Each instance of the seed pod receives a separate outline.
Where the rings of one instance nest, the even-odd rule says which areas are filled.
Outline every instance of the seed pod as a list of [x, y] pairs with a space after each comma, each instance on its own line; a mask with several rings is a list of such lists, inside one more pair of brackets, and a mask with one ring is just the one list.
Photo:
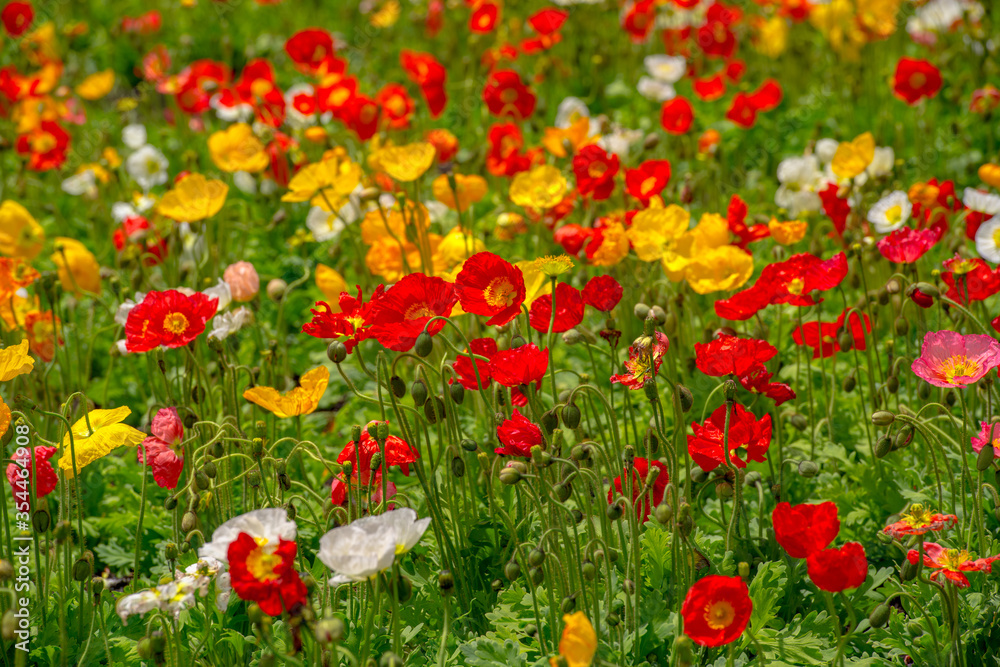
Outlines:
[[85, 557], [81, 557], [75, 561], [72, 570], [73, 581], [82, 582], [90, 579], [93, 573], [93, 566], [91, 561]]
[[696, 483], [703, 483], [707, 478], [707, 473], [699, 466], [693, 466], [691, 470], [691, 480]]
[[889, 426], [894, 422], [895, 418], [894, 414], [887, 411], [881, 410], [873, 413], [871, 418], [872, 422], [875, 426]]
[[596, 566], [590, 561], [585, 561], [581, 567], [582, 573], [584, 578], [589, 581], [593, 581], [596, 577], [598, 573]]
[[575, 610], [576, 604], [575, 597], [571, 595], [564, 598], [561, 603], [561, 612], [564, 614], [570, 614]]
[[891, 437], [887, 435], [883, 435], [875, 443], [874, 453], [877, 458], [883, 458], [892, 451], [892, 441]]
[[225, 454], [225, 448], [222, 442], [216, 442], [211, 445], [211, 449], [209, 451], [212, 457], [217, 458], [222, 458]]
[[912, 288], [918, 290], [925, 295], [932, 298], [937, 298], [941, 295], [939, 289], [934, 285], [924, 282], [919, 282], [912, 285]]
[[198, 470], [195, 475], [195, 481], [198, 489], [203, 491], [208, 489], [210, 485], [210, 481], [209, 477], [205, 474], [203, 470]]
[[424, 405], [428, 396], [428, 391], [425, 384], [422, 380], [418, 379], [412, 383], [410, 390], [411, 396], [416, 407], [420, 407]]
[[727, 402], [731, 402], [734, 400], [736, 391], [736, 386], [735, 382], [728, 378], [723, 384], [723, 388], [724, 396]]
[[528, 564], [533, 567], [539, 567], [544, 563], [545, 557], [545, 553], [543, 549], [539, 547], [536, 547], [529, 551], [527, 558]]
[[909, 329], [909, 322], [905, 318], [901, 317], [897, 317], [894, 322], [894, 329], [896, 334], [900, 336], [907, 336]]
[[926, 400], [930, 397], [931, 393], [931, 386], [926, 382], [919, 382], [917, 389], [917, 394], [918, 398], [922, 400]]
[[466, 466], [464, 460], [458, 456], [454, 456], [451, 461], [451, 470], [454, 477], [461, 478], [465, 476]]
[[422, 331], [417, 337], [414, 347], [414, 351], [419, 357], [424, 358], [428, 356], [433, 350], [433, 341], [430, 335], [426, 331]]
[[520, 565], [516, 561], [512, 560], [505, 565], [504, 572], [508, 580], [513, 581], [517, 580], [521, 573]]
[[165, 557], [169, 560], [177, 560], [179, 553], [178, 548], [176, 544], [172, 542], [167, 542], [164, 548], [164, 553]]
[[32, 523], [34, 530], [38, 533], [43, 533], [47, 532], [51, 524], [51, 517], [47, 510], [43, 509], [38, 509], [32, 515]]
[[853, 349], [854, 343], [853, 337], [848, 331], [841, 331], [837, 337], [837, 343], [840, 349], [845, 352], [849, 351]]
[[526, 635], [533, 638], [537, 636], [538, 632], [538, 627], [534, 624], [527, 624], [524, 629]]
[[258, 470], [255, 469], [250, 471], [247, 475], [248, 482], [252, 488], [256, 488], [260, 486], [261, 478]]
[[327, 353], [328, 358], [335, 364], [340, 364], [345, 361], [348, 353], [345, 345], [342, 341], [336, 340], [328, 344]]
[[575, 445], [571, 451], [571, 458], [576, 461], [583, 462], [590, 459], [590, 449], [588, 446], [580, 445]]
[[621, 502], [613, 502], [607, 506], [606, 510], [606, 514], [609, 520], [613, 522], [621, 518], [623, 514], [623, 510]]
[[872, 627], [877, 628], [883, 627], [888, 621], [890, 614], [890, 607], [885, 603], [879, 603], [872, 611], [869, 616], [869, 622]]
[[856, 378], [853, 371], [845, 376], [842, 382], [842, 390], [846, 393], [851, 393], [855, 388], [857, 383]]
[[285, 506], [287, 516], [290, 521], [294, 521], [296, 517], [297, 513], [297, 509], [295, 504], [291, 501], [288, 501]]
[[562, 408], [562, 417], [563, 423], [568, 429], [575, 430], [580, 425], [581, 415], [579, 408], [573, 403], [569, 403]]
[[802, 460], [798, 466], [798, 471], [799, 475], [805, 478], [811, 478], [816, 476], [819, 471], [819, 467], [815, 462], [808, 460]]
[[469, 452], [475, 452], [479, 449], [477, 443], [473, 440], [467, 438], [460, 441], [460, 446], [464, 451]]
[[726, 499], [731, 498], [734, 494], [733, 486], [727, 481], [722, 480], [716, 483], [715, 487], [716, 493], [720, 498]]
[[455, 383], [449, 386], [449, 392], [452, 402], [457, 405], [461, 405], [464, 401], [465, 389], [460, 383]]
[[606, 623], [609, 627], [613, 628], [618, 626], [621, 621], [619, 615], [614, 613], [609, 613], [606, 617]]
[[650, 312], [650, 308], [646, 305], [640, 302], [641, 303], [636, 303], [633, 309], [633, 313], [636, 318], [640, 320], [646, 320]]
[[397, 375], [390, 376], [389, 384], [390, 390], [397, 399], [405, 397], [406, 392], [406, 387], [402, 378]]
[[517, 462], [511, 462], [501, 469], [499, 476], [501, 483], [508, 485], [513, 485], [519, 482], [523, 478], [523, 473], [526, 472], [523, 463]]
[[188, 511], [183, 514], [181, 525], [181, 529], [186, 533], [195, 529], [197, 525], [197, 515], [192, 512]]
[[209, 460], [203, 465], [202, 470], [206, 476], [210, 479], [215, 479], [217, 476], [217, 469], [216, 465], [213, 461]]
[[[147, 637], [142, 637], [137, 643], [136, 647], [137, 655], [144, 660], [154, 660], [154, 655], [151, 638]], [[13, 611], [8, 609], [3, 618], [6, 619], [6, 614], [9, 613], [13, 619]]]
[[445, 405], [443, 399], [439, 396], [435, 396], [424, 403], [424, 414], [429, 424], [435, 424], [445, 416]]
[[978, 454], [976, 466], [978, 471], [983, 472], [987, 470], [992, 466], [995, 455], [994, 446], [993, 448], [992, 443], [988, 442], [983, 447]]

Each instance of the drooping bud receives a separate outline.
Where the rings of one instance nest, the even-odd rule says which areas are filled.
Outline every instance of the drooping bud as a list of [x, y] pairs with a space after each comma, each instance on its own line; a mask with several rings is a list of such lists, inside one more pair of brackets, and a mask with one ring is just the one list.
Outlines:
[[428, 397], [428, 391], [425, 383], [422, 380], [418, 379], [411, 384], [410, 393], [415, 406], [420, 407], [424, 405]]
[[389, 385], [391, 393], [392, 391], [393, 396], [399, 399], [404, 397], [406, 393], [406, 387], [402, 378], [397, 375], [390, 376]]
[[426, 331], [422, 331], [417, 337], [414, 347], [414, 351], [419, 357], [424, 358], [428, 356], [433, 350], [433, 340], [430, 335]]
[[569, 403], [562, 408], [562, 416], [563, 424], [569, 429], [574, 430], [579, 427], [581, 416], [580, 409], [573, 403]]
[[992, 466], [995, 456], [995, 452], [994, 448], [990, 442], [987, 442], [980, 451], [977, 457], [977, 461], [976, 465], [978, 471], [983, 472], [987, 470]]
[[691, 390], [687, 387], [681, 384], [677, 384], [675, 388], [677, 393], [682, 412], [685, 413], [689, 412], [693, 406], [694, 399]]
[[895, 419], [894, 414], [888, 411], [881, 410], [873, 413], [871, 418], [872, 422], [875, 426], [888, 426], [892, 424]]
[[799, 475], [805, 478], [811, 478], [816, 476], [819, 471], [819, 467], [815, 462], [808, 460], [802, 460], [798, 466], [798, 471]]

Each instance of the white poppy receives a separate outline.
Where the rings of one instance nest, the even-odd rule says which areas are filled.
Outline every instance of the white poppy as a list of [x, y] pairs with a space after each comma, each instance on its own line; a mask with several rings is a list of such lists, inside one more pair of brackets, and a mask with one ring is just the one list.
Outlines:
[[362, 518], [342, 527], [331, 530], [320, 539], [320, 547], [317, 557], [335, 573], [329, 582], [333, 585], [366, 580], [391, 567], [396, 556], [406, 553], [418, 542], [430, 523], [430, 518], [418, 520], [416, 512], [409, 508], [402, 508], [379, 515]]
[[346, 226], [339, 213], [336, 214], [325, 211], [322, 207], [312, 207], [307, 215], [306, 224], [316, 242], [320, 243], [337, 238]]
[[831, 162], [839, 145], [839, 142], [831, 138], [824, 138], [817, 141], [815, 147], [815, 156], [824, 164]]
[[198, 554], [200, 558], [213, 558], [224, 563], [228, 563], [228, 550], [231, 543], [237, 539], [240, 533], [246, 533], [255, 539], [262, 546], [272, 545], [277, 548], [281, 539], [294, 541], [296, 534], [296, 524], [287, 517], [286, 509], [280, 508], [267, 508], [249, 512], [234, 518], [221, 525], [213, 532], [212, 539], [200, 548]]
[[232, 301], [232, 293], [230, 287], [223, 279], [219, 279], [218, 284], [206, 289], [202, 292], [207, 298], [218, 298], [217, 312], [221, 311], [227, 307]]
[[125, 165], [126, 171], [144, 191], [167, 182], [169, 162], [161, 152], [153, 146], [146, 144], [131, 154], [126, 160]]
[[657, 55], [652, 55], [644, 57], [644, 67], [651, 77], [662, 82], [672, 84], [683, 78], [687, 70], [686, 59], [682, 56], [673, 56], [662, 54]]
[[870, 176], [876, 178], [889, 175], [892, 171], [895, 164], [895, 159], [894, 150], [890, 147], [876, 147], [872, 161], [866, 169], [866, 173]]
[[873, 205], [868, 212], [867, 219], [874, 227], [876, 232], [880, 234], [887, 234], [903, 226], [908, 220], [912, 212], [912, 206], [906, 192], [896, 190], [885, 196]]
[[676, 91], [672, 84], [649, 76], [642, 76], [638, 82], [637, 87], [637, 91], [645, 98], [657, 102], [664, 102], [673, 99], [676, 95]]
[[254, 195], [257, 191], [257, 185], [255, 177], [251, 174], [245, 171], [236, 171], [233, 175], [233, 181], [237, 188], [246, 194]]
[[1000, 264], [1000, 216], [994, 216], [980, 225], [975, 236], [975, 243], [977, 251], [981, 257], [985, 260], [995, 264]]
[[133, 150], [137, 150], [147, 143], [147, 131], [143, 124], [133, 123], [124, 127], [122, 131], [122, 140], [126, 147]]
[[222, 313], [214, 317], [212, 321], [212, 328], [208, 335], [209, 339], [225, 340], [230, 334], [234, 333], [253, 321], [253, 314], [251, 310], [244, 306], [242, 306], [231, 312]]
[[1000, 214], [1000, 196], [975, 189], [966, 187], [964, 191], [962, 200], [964, 205], [971, 210], [991, 216]]

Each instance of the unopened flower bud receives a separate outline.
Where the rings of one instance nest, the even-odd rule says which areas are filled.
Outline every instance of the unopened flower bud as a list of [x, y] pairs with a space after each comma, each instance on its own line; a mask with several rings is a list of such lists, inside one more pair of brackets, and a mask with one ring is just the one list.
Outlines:
[[895, 418], [892, 412], [881, 410], [873, 413], [871, 419], [872, 423], [876, 426], [888, 426], [892, 424]]
[[346, 346], [342, 341], [334, 340], [328, 345], [327, 352], [328, 357], [334, 364], [341, 364], [346, 360], [348, 353]]
[[650, 310], [649, 306], [645, 304], [641, 303], [636, 303], [633, 309], [634, 316], [641, 320], [645, 320], [649, 314]]
[[563, 424], [569, 429], [574, 430], [579, 427], [581, 416], [580, 409], [573, 403], [569, 403], [562, 408], [562, 416]]
[[442, 570], [438, 577], [438, 585], [442, 593], [446, 594], [454, 588], [454, 578], [450, 570]]
[[677, 393], [682, 412], [685, 413], [689, 412], [693, 406], [693, 394], [689, 388], [681, 384], [677, 384], [675, 388]]
[[51, 518], [49, 512], [44, 509], [37, 509], [32, 515], [32, 523], [34, 530], [38, 533], [43, 533], [47, 532], [51, 524]]
[[976, 465], [978, 471], [983, 472], [987, 470], [992, 466], [995, 455], [995, 451], [991, 442], [987, 442], [980, 451], [977, 457], [977, 461]]
[[512, 461], [502, 468], [499, 474], [500, 481], [504, 484], [511, 485], [518, 483], [522, 479], [523, 475], [526, 471], [526, 469], [522, 463], [518, 461]]
[[406, 393], [406, 386], [402, 379], [397, 375], [390, 376], [389, 384], [390, 390], [395, 398], [403, 398]]
[[411, 384], [410, 393], [415, 406], [420, 407], [424, 405], [427, 400], [428, 392], [426, 385], [422, 380], [418, 379]]
[[745, 578], [749, 577], [750, 571], [750, 564], [744, 561], [740, 561], [738, 565], [738, 573], [740, 577]]
[[798, 466], [798, 472], [800, 476], [807, 478], [815, 477], [819, 471], [819, 467], [815, 462], [808, 460], [802, 460]]
[[583, 335], [575, 328], [571, 328], [562, 334], [562, 341], [569, 345], [574, 345], [583, 341], [584, 339]]
[[417, 337], [415, 342], [414, 349], [417, 355], [422, 358], [427, 357], [433, 350], [433, 341], [430, 335], [426, 331], [422, 331]]
[[736, 392], [736, 384], [732, 379], [727, 379], [724, 383], [723, 392], [724, 390], [724, 396], [727, 402], [731, 402], [734, 401]]
[[276, 303], [280, 301], [284, 296], [287, 290], [288, 286], [286, 282], [278, 277], [270, 281], [267, 285], [266, 292], [269, 298]]

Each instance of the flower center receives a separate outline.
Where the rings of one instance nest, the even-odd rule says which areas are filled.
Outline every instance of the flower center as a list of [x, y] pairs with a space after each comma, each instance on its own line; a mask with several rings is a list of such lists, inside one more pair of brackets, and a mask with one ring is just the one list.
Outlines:
[[794, 295], [798, 295], [802, 294], [805, 285], [804, 281], [800, 278], [795, 278], [788, 282], [787, 287], [788, 292]]
[[956, 355], [944, 361], [943, 366], [944, 376], [949, 383], [955, 383], [956, 379], [967, 378], [974, 377], [980, 369], [980, 365], [974, 360], [970, 360], [964, 355]]
[[732, 624], [735, 618], [735, 611], [732, 605], [727, 601], [722, 600], [706, 605], [704, 618], [711, 629], [716, 630], [725, 628]]
[[518, 94], [516, 90], [512, 88], [507, 88], [500, 92], [499, 96], [501, 101], [505, 104], [511, 104], [515, 102], [518, 98]]
[[252, 576], [259, 581], [268, 582], [278, 579], [279, 575], [274, 571], [282, 562], [281, 557], [273, 552], [268, 552], [264, 546], [259, 546], [248, 555], [246, 563], [248, 570]]
[[516, 291], [512, 283], [505, 277], [498, 277], [493, 279], [485, 289], [483, 293], [483, 297], [486, 303], [492, 308], [504, 308], [512, 305], [516, 294]]
[[956, 571], [960, 569], [961, 564], [969, 560], [969, 554], [966, 550], [949, 549], [944, 551], [938, 561], [939, 565], [945, 569]]
[[994, 231], [993, 236], [992, 236], [994, 244], [998, 247], [1000, 247], [1000, 228], [998, 228], [998, 229]]
[[164, 319], [163, 326], [166, 331], [176, 335], [184, 333], [189, 326], [189, 322], [184, 314], [177, 312], [171, 312]]
[[151, 175], [159, 172], [160, 168], [159, 162], [154, 159], [148, 159], [145, 164], [147, 173]]
[[411, 320], [429, 317], [432, 317], [436, 314], [424, 303], [419, 303], [411, 306], [404, 312], [404, 319]]
[[894, 225], [899, 223], [902, 218], [902, 208], [899, 204], [891, 207], [886, 211], [885, 215], [887, 222]]
[[588, 175], [592, 178], [597, 179], [602, 177], [606, 173], [607, 169], [607, 165], [602, 162], [594, 162], [589, 165], [588, 170]]
[[914, 88], [921, 88], [926, 84], [927, 80], [926, 75], [920, 72], [916, 72], [911, 75], [910, 80], [910, 85]]

